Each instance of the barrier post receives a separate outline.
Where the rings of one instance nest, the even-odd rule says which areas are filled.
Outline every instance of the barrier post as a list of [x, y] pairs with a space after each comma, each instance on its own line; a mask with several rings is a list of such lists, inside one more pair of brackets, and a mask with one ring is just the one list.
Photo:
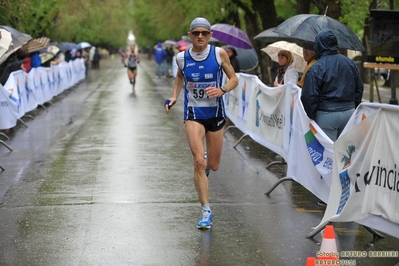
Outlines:
[[9, 140], [9, 138], [5, 133], [1, 132], [0, 131], [0, 135], [3, 136], [8, 140]]
[[13, 151], [13, 149], [3, 141], [1, 140], [0, 139], [0, 144], [2, 144], [11, 151]]

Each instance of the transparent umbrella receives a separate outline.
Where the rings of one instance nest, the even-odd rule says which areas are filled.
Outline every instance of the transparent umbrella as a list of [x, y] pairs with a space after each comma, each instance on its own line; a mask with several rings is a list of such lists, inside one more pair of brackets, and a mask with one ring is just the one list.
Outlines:
[[293, 56], [294, 61], [293, 63], [295, 68], [298, 72], [303, 73], [303, 72], [306, 67], [307, 63], [304, 59], [303, 56], [303, 51], [302, 47], [298, 46], [297, 44], [284, 41], [281, 41], [270, 44], [264, 48], [260, 50], [268, 54], [273, 61], [278, 62], [278, 55], [279, 51], [284, 50], [290, 51]]

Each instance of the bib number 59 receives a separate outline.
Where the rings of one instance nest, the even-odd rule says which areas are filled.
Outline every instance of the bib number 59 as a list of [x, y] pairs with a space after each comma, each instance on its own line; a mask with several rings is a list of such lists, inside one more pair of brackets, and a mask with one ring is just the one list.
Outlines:
[[209, 98], [210, 97], [206, 94], [204, 89], [193, 89], [193, 98], [197, 99], [199, 98], [201, 99], [205, 97]]

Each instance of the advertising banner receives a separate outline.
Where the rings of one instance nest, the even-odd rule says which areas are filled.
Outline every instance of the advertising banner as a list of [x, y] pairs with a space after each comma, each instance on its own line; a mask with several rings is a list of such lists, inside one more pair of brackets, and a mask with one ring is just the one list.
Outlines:
[[327, 221], [345, 222], [354, 221], [394, 236], [399, 238], [399, 173], [397, 164], [399, 157], [397, 150], [399, 143], [399, 129], [396, 124], [399, 111], [399, 106], [385, 106], [380, 108], [371, 115], [350, 129], [334, 143], [334, 164], [331, 191], [326, 211], [321, 224]]
[[17, 102], [13, 101], [10, 96], [11, 96], [9, 91], [7, 90], [0, 84], [0, 130], [8, 129], [13, 127], [16, 126], [17, 122], [18, 110], [18, 106]]

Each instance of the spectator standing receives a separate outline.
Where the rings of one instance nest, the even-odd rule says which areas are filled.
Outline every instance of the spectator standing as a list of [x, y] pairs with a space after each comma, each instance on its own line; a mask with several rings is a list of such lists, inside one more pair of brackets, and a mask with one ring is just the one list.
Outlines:
[[165, 49], [163, 49], [162, 44], [163, 43], [159, 42], [158, 43], [154, 49], [154, 54], [156, 66], [155, 73], [155, 74], [159, 79], [161, 76], [165, 76], [166, 60], [165, 61], [166, 53]]
[[300, 80], [297, 84], [298, 86], [302, 88], [306, 74], [308, 70], [316, 61], [316, 51], [315, 53], [313, 46], [315, 45], [312, 43], [306, 43], [304, 44], [303, 45], [303, 57], [304, 59], [307, 63], [307, 65], [304, 71]]
[[23, 57], [22, 60], [22, 69], [27, 73], [29, 73], [32, 67], [32, 63], [30, 54], [28, 53], [24, 53], [22, 57]]
[[274, 82], [274, 86], [276, 87], [285, 84], [290, 83], [297, 84], [298, 80], [298, 73], [295, 69], [293, 65], [293, 58], [292, 53], [286, 50], [282, 50], [278, 52], [278, 62], [280, 67], [277, 70], [277, 75]]
[[169, 47], [166, 47], [166, 53], [165, 57], [166, 65], [166, 69], [167, 77], [172, 77], [172, 61], [175, 55], [172, 47], [171, 46], [167, 46]]
[[227, 47], [227, 49], [226, 50], [230, 60], [230, 62], [233, 68], [236, 73], [240, 72], [240, 66], [239, 62], [237, 58], [237, 52], [235, 48], [231, 47]]
[[11, 73], [18, 70], [22, 70], [22, 61], [19, 59], [18, 58], [15, 52], [11, 54], [4, 64], [4, 68], [1, 74], [0, 78], [0, 82], [3, 86], [6, 83]]
[[95, 48], [94, 55], [93, 54], [93, 59], [92, 63], [93, 69], [99, 69], [100, 65], [100, 62], [101, 56], [99, 52], [99, 49], [97, 48]]
[[89, 57], [89, 51], [88, 53], [87, 48], [83, 48], [85, 49], [82, 49], [82, 58], [84, 59], [85, 71], [85, 77], [87, 77], [89, 65], [90, 58]]
[[38, 51], [36, 52], [31, 53], [31, 66], [32, 68], [36, 68], [40, 66], [41, 65], [41, 61], [40, 54]]
[[351, 60], [345, 56], [339, 53], [337, 39], [333, 31], [329, 29], [324, 29], [315, 36], [314, 48], [317, 60], [309, 69], [306, 74], [302, 91], [301, 100], [308, 117], [314, 120], [333, 142], [338, 138], [357, 106], [361, 103], [364, 86], [356, 64]]
[[93, 61], [94, 55], [96, 48], [97, 47], [93, 46], [90, 48], [89, 55], [89, 59], [91, 63], [91, 68], [94, 69]]

